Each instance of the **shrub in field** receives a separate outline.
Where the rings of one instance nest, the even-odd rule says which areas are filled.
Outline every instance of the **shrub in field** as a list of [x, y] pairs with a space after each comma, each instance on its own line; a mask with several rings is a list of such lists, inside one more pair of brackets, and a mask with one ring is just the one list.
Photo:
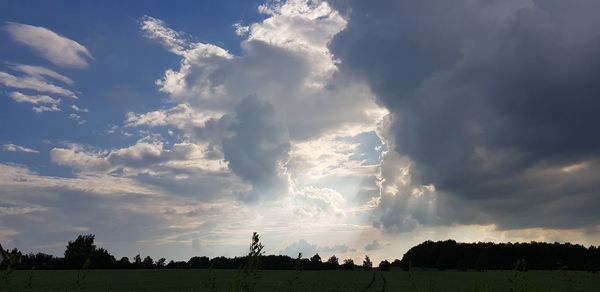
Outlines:
[[528, 270], [528, 264], [526, 260], [521, 258], [522, 259], [517, 260], [514, 265], [514, 269], [521, 272], [524, 272]]
[[263, 251], [264, 247], [257, 232], [254, 232], [252, 238], [252, 242], [249, 249], [249, 252], [246, 258], [246, 262], [243, 266], [238, 276], [238, 278], [233, 289], [235, 291], [255, 291], [256, 284], [259, 277], [259, 261], [261, 256], [263, 256]]

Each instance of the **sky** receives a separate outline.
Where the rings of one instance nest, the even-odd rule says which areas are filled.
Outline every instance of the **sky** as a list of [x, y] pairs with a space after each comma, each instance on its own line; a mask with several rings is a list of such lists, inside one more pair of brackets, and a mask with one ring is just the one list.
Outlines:
[[595, 15], [600, 3], [591, 0], [559, 1], [401, 1], [319, 0], [215, 1], [74, 2], [10, 1], [0, 2], [0, 241], [4, 247], [62, 255], [66, 242], [81, 234], [95, 234], [97, 243], [118, 257], [138, 254], [182, 260], [198, 255], [233, 256], [245, 254], [253, 231], [259, 232], [268, 254], [336, 256], [358, 260], [367, 255], [376, 260], [400, 258], [411, 247], [425, 240], [490, 241], [553, 241], [597, 245], [600, 238], [600, 134], [600, 81], [600, 19]]

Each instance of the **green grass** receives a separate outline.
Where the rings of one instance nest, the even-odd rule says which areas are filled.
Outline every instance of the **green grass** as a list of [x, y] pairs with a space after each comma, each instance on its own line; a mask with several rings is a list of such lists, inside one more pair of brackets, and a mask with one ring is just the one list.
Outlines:
[[[543, 271], [531, 271], [524, 273], [517, 273], [513, 271], [488, 272], [420, 271], [408, 272], [396, 271], [384, 272], [355, 270], [357, 271], [302, 271], [293, 282], [293, 287], [289, 287], [289, 280], [296, 276], [296, 271], [261, 271], [256, 290], [263, 291], [470, 291], [600, 291], [600, 274], [593, 274], [585, 272]], [[8, 279], [0, 284], [0, 291], [211, 291], [209, 270], [89, 270], [78, 276], [79, 271], [15, 271], [9, 275]], [[212, 270], [217, 291], [228, 291], [233, 285], [238, 274], [237, 270]]]

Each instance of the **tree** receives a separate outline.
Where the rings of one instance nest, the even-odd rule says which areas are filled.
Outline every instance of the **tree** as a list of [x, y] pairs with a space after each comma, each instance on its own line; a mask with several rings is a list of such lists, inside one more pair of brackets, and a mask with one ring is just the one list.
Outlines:
[[318, 253], [316, 254], [312, 257], [310, 259], [311, 263], [316, 263], [320, 264], [322, 261], [322, 260]]
[[379, 269], [382, 271], [389, 271], [391, 268], [391, 263], [389, 261], [385, 260], [384, 260], [379, 263]]
[[95, 237], [92, 233], [88, 235], [80, 235], [73, 241], [69, 241], [64, 254], [67, 267], [77, 269], [81, 268], [86, 261], [91, 258], [93, 253], [96, 249], [94, 242]]
[[373, 265], [368, 255], [366, 255], [364, 260], [363, 261], [363, 269], [367, 270], [371, 270]]
[[345, 259], [342, 265], [343, 269], [347, 270], [351, 270], [354, 269], [354, 263], [353, 259]]
[[131, 265], [130, 261], [128, 257], [122, 257], [117, 263], [117, 268], [124, 269], [130, 269], [132, 264]]
[[188, 262], [189, 267], [192, 268], [209, 268], [210, 266], [210, 260], [209, 258], [205, 256], [201, 256], [201, 257], [196, 256], [191, 258], [190, 259]]
[[134, 257], [134, 261], [133, 263], [136, 269], [137, 268], [141, 268], [142, 266], [142, 260], [140, 254], [138, 254]]
[[114, 268], [115, 264], [116, 264], [116, 260], [113, 255], [110, 254], [106, 249], [102, 248], [98, 248], [98, 249], [93, 250], [90, 258], [90, 268], [99, 269], [103, 269]]
[[154, 268], [154, 263], [153, 259], [149, 256], [148, 256], [143, 260], [142, 264], [144, 268], [149, 269]]
[[156, 263], [156, 267], [161, 269], [165, 267], [165, 264], [166, 260], [163, 256], [163, 258], [160, 258]]
[[327, 268], [331, 269], [335, 269], [339, 268], [339, 259], [334, 255], [333, 255], [326, 261], [327, 267]]

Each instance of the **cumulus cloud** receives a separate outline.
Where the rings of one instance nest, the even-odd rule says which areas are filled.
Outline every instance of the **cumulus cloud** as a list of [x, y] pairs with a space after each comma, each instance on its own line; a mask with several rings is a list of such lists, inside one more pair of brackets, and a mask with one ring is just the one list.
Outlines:
[[[352, 143], [341, 141], [346, 137], [353, 137], [364, 132], [372, 132], [386, 111], [375, 103], [367, 84], [337, 73], [337, 61], [327, 46], [335, 34], [344, 29], [347, 21], [325, 2], [299, 1], [270, 2], [258, 9], [268, 17], [260, 22], [236, 26], [243, 37], [241, 54], [236, 56], [215, 45], [198, 42], [186, 34], [167, 27], [166, 22], [150, 17], [141, 18], [141, 28], [147, 38], [159, 42], [171, 52], [182, 57], [179, 69], [168, 69], [157, 83], [159, 90], [168, 94], [175, 107], [144, 113], [129, 113], [126, 122], [127, 127], [151, 127], [174, 126], [188, 139], [210, 143], [215, 153], [226, 161], [230, 170], [252, 186], [255, 191], [244, 198], [251, 200], [261, 197], [267, 198], [269, 193], [289, 194], [288, 187], [292, 187], [294, 193], [310, 189], [310, 184], [325, 177], [323, 173], [317, 176], [316, 161], [306, 162], [304, 158], [319, 159], [316, 155], [310, 156], [311, 151], [325, 153], [330, 144], [341, 151]], [[340, 175], [354, 175], [353, 170], [341, 170], [350, 167], [360, 168], [361, 161], [349, 153], [340, 154], [347, 163], [338, 167]], [[303, 176], [307, 168], [315, 168], [313, 176]]]
[[280, 184], [283, 170], [282, 165], [287, 157], [290, 149], [290, 144], [287, 129], [277, 117], [272, 105], [253, 96], [249, 96], [240, 102], [236, 108], [235, 121], [230, 128], [232, 135], [223, 141], [223, 149], [224, 157], [232, 171], [259, 189], [252, 196], [259, 196], [267, 188], [276, 187], [278, 192], [285, 190], [285, 186]]
[[43, 27], [11, 22], [8, 22], [3, 28], [10, 35], [13, 40], [30, 48], [33, 52], [58, 66], [76, 68], [88, 68], [88, 59], [94, 59], [87, 48], [75, 41], [60, 35], [48, 29]]
[[37, 154], [40, 152], [37, 150], [35, 150], [27, 147], [14, 144], [4, 144], [2, 148], [3, 151], [6, 152], [17, 152], [28, 153]]
[[[598, 183], [587, 176], [600, 156], [598, 135], [592, 135], [598, 122], [600, 88], [594, 77], [598, 75], [600, 33], [593, 29], [600, 23], [591, 11], [600, 8], [597, 2], [582, 0], [565, 3], [557, 1], [457, 1], [450, 3], [434, 1], [334, 1], [334, 6], [348, 11], [350, 19], [345, 30], [336, 36], [330, 47], [341, 62], [343, 70], [366, 79], [379, 100], [391, 113], [387, 131], [383, 131], [389, 146], [400, 155], [389, 155], [387, 159], [404, 162], [394, 167], [406, 169], [403, 182], [397, 178], [400, 171], [383, 170], [381, 179], [385, 185], [374, 214], [376, 225], [388, 231], [409, 230], [420, 224], [484, 223], [495, 224], [500, 228], [580, 226], [597, 224], [600, 217], [587, 211], [584, 205], [597, 204]], [[580, 176], [560, 170], [585, 164]], [[412, 210], [406, 204], [418, 206]], [[549, 217], [562, 219], [548, 221]]]

